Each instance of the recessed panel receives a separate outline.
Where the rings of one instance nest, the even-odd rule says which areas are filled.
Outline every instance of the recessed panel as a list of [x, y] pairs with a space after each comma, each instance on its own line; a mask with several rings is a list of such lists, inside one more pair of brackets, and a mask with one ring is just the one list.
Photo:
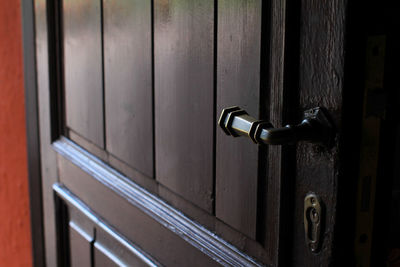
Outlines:
[[66, 123], [68, 127], [100, 147], [104, 147], [103, 110], [102, 43], [101, 36], [101, 5], [99, 0], [63, 0], [63, 26], [64, 70], [65, 101], [66, 109]]
[[148, 176], [153, 177], [153, 106], [152, 71], [152, 52], [151, 1], [141, 0], [104, 0], [104, 59], [106, 134], [106, 150], [116, 157]]
[[[217, 92], [217, 116], [225, 107], [239, 106], [257, 119], [259, 115], [261, 36], [261, 0], [221, 0], [218, 4], [218, 27]], [[252, 238], [256, 236], [257, 208], [258, 160], [258, 146], [252, 142], [250, 138], [233, 138], [227, 135], [218, 127], [216, 134], [216, 216], [223, 221]]]
[[214, 88], [213, 83], [214, 43], [214, 0], [172, 0], [168, 1], [155, 0], [154, 34], [155, 84], [155, 106], [156, 176], [158, 181], [173, 191], [208, 211], [212, 211], [213, 197], [213, 144], [214, 122]]

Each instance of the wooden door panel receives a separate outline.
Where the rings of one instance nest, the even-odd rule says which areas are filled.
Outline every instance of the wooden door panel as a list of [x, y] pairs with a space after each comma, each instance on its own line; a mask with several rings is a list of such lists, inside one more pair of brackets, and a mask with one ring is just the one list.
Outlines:
[[[37, 8], [41, 16], [38, 38], [50, 37], [48, 53], [54, 53], [47, 62], [42, 39], [38, 41], [38, 65], [42, 67], [50, 62], [51, 84], [45, 74], [38, 84], [41, 89], [40, 103], [64, 114], [52, 114], [52, 124], [62, 124], [54, 118], [65, 116], [66, 129], [54, 130], [58, 125], [43, 124], [41, 131], [50, 133], [57, 156], [51, 155], [49, 134], [43, 136], [41, 142], [48, 145], [42, 156], [43, 169], [51, 167], [52, 178], [46, 177], [43, 185], [48, 187], [56, 178], [60, 183], [53, 186], [57, 196], [68, 205], [70, 217], [60, 237], [70, 240], [72, 264], [86, 265], [88, 249], [95, 266], [112, 266], [124, 261], [140, 265], [147, 260], [171, 266], [216, 266], [220, 264], [242, 266], [267, 264], [274, 266], [322, 266], [331, 261], [338, 189], [339, 163], [338, 141], [332, 149], [304, 143], [288, 146], [259, 147], [246, 138], [226, 137], [216, 124], [220, 111], [227, 106], [238, 105], [255, 117], [269, 120], [277, 127], [300, 122], [303, 110], [317, 106], [325, 106], [333, 116], [336, 126], [340, 128], [343, 74], [345, 0], [327, 4], [305, 0], [298, 2], [274, 0], [267, 3], [261, 0], [150, 0], [63, 0], [61, 11], [43, 9], [59, 7], [40, 0]], [[316, 192], [323, 200], [323, 245], [319, 254], [313, 254], [304, 246], [303, 199], [308, 191]], [[89, 219], [94, 235], [87, 235], [81, 231], [85, 227], [73, 211], [78, 208]], [[52, 201], [53, 192], [45, 187], [43, 199]], [[59, 15], [63, 25], [46, 26], [45, 22], [57, 21]], [[45, 122], [50, 112], [44, 109], [40, 119]], [[64, 55], [57, 55], [59, 45]], [[61, 220], [55, 220], [59, 229]], [[49, 97], [43, 90], [52, 92]], [[51, 16], [46, 21], [43, 14]]]
[[104, 219], [100, 218], [79, 199], [63, 186], [57, 183], [53, 187], [56, 198], [62, 208], [57, 211], [57, 221], [59, 222], [57, 247], [59, 256], [65, 260], [59, 262], [59, 266], [76, 266], [80, 267], [93, 266], [161, 266], [154, 258], [129, 241], [114, 229], [110, 227]]
[[158, 181], [178, 194], [191, 201], [200, 207], [210, 212], [213, 210], [213, 145], [214, 119], [213, 57], [214, 23], [214, 1], [210, 0], [199, 1], [193, 0], [156, 0], [154, 14], [154, 44], [155, 100], [155, 130], [156, 176]]
[[[218, 4], [217, 71], [217, 116], [225, 107], [239, 106], [255, 117], [259, 117], [260, 93], [260, 66], [261, 44], [261, 0], [248, 1], [244, 0], [220, 0]], [[258, 146], [249, 139], [228, 137], [222, 130], [217, 129], [216, 140], [216, 216], [220, 219], [252, 238], [256, 236], [257, 208], [258, 160]]]
[[67, 215], [64, 217], [67, 218], [66, 226], [68, 229], [69, 240], [63, 242], [68, 243], [69, 253], [67, 256], [70, 260], [71, 267], [92, 266], [92, 254], [93, 244], [95, 240], [95, 227], [93, 223], [81, 212], [75, 208], [71, 208], [70, 206], [66, 205], [67, 209], [66, 210]]
[[[112, 267], [123, 266], [121, 261], [104, 248], [96, 243], [95, 242], [94, 251], [94, 266], [97, 267]], [[139, 265], [134, 265], [137, 266], [141, 266]]]
[[[64, 140], [55, 142], [55, 148], [60, 155], [58, 156], [60, 176], [60, 182], [64, 185], [55, 187], [56, 191], [68, 199], [79, 197], [82, 202], [101, 218], [107, 218], [107, 222], [127, 239], [132, 241], [144, 251], [152, 256], [162, 264], [176, 266], [218, 266], [218, 262], [235, 265], [258, 265], [260, 264], [196, 222], [191, 220], [180, 212], [133, 183], [128, 179], [81, 149], [70, 141]], [[248, 251], [255, 255], [261, 255], [259, 250]]]
[[66, 116], [66, 122], [67, 126], [100, 147], [104, 147], [103, 98], [102, 43], [101, 10], [101, 4], [100, 0], [65, 0], [63, 3], [63, 20], [64, 76]]
[[155, 220], [148, 216], [141, 210], [133, 206], [125, 199], [106, 187], [101, 183], [82, 171], [67, 160], [60, 158], [60, 181], [66, 186], [75, 194], [81, 196], [81, 200], [89, 206], [95, 212], [104, 218], [108, 218], [108, 222], [114, 227], [123, 235], [132, 240], [145, 251], [154, 256], [157, 260], [166, 265], [177, 266], [184, 266], [193, 261], [198, 266], [217, 266], [216, 262], [196, 248], [187, 244], [186, 241]]
[[153, 105], [152, 72], [152, 20], [151, 1], [137, 0], [133, 1], [117, 0], [106, 0], [103, 5], [104, 29], [104, 67], [105, 101], [106, 149], [112, 154], [149, 177], [153, 177]]
[[69, 233], [70, 241], [69, 239], [70, 255], [70, 259], [71, 267], [76, 267], [91, 266], [92, 258], [92, 245], [93, 237], [84, 232], [79, 226], [72, 222], [69, 222]]
[[[156, 266], [156, 262], [153, 260], [149, 261], [150, 257], [143, 252], [131, 246], [127, 246], [122, 243], [128, 242], [125, 240], [117, 239], [105, 231], [100, 227], [96, 227], [96, 241], [94, 244], [94, 266], [139, 266], [137, 267], [146, 266]], [[132, 254], [132, 248], [136, 250]]]

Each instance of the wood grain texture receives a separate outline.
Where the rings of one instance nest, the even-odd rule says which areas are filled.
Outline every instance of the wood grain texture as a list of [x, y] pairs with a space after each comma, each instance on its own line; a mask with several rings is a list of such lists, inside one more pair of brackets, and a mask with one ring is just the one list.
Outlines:
[[217, 262], [212, 259], [193, 246], [191, 246], [182, 238], [150, 217], [145, 213], [121, 197], [88, 174], [84, 172], [69, 161], [59, 156], [60, 176], [61, 182], [71, 190], [75, 194], [80, 196], [81, 200], [100, 216], [107, 219], [108, 223], [112, 225], [124, 236], [129, 239], [134, 241], [138, 246], [161, 262], [162, 264], [174, 266], [185, 266], [189, 264], [195, 266], [218, 266]]
[[[260, 238], [263, 242], [272, 265], [277, 266], [284, 265], [283, 261], [287, 260], [289, 250], [284, 248], [284, 234], [288, 229], [282, 228], [282, 223], [290, 219], [290, 211], [286, 210], [282, 212], [284, 205], [282, 205], [282, 200], [290, 198], [290, 195], [283, 196], [285, 182], [288, 177], [284, 174], [286, 162], [286, 167], [293, 168], [293, 165], [286, 161], [286, 152], [282, 146], [269, 146], [266, 158], [267, 164], [266, 172], [267, 182], [262, 205], [267, 211], [263, 219], [265, 226], [260, 228]], [[287, 121], [287, 111], [290, 107], [287, 105], [286, 98], [288, 87], [284, 81], [294, 77], [288, 77], [287, 69], [289, 59], [286, 54], [288, 44], [287, 43], [288, 26], [287, 23], [287, 1], [276, 0], [271, 2], [271, 31], [269, 61], [269, 94], [263, 107], [263, 113], [269, 114], [269, 121], [276, 127], [282, 127]]]
[[100, 260], [96, 260], [95, 249], [99, 249], [101, 252], [118, 266], [147, 266], [151, 267], [160, 265], [157, 261], [130, 241], [120, 234], [105, 221], [97, 216], [93, 211], [78, 198], [70, 193], [70, 191], [60, 184], [55, 184], [53, 188], [57, 198], [65, 204], [65, 211], [69, 220], [64, 227], [68, 229], [69, 234], [63, 237], [67, 238], [66, 243], [69, 243], [70, 251], [66, 256], [71, 257], [71, 265], [84, 266], [103, 266], [104, 262]]
[[50, 69], [55, 65], [49, 65], [49, 39], [47, 9], [46, 5], [48, 1], [42, 0], [38, 0], [34, 2], [35, 4], [36, 57], [37, 86], [39, 122], [40, 134], [40, 152], [41, 172], [43, 216], [45, 260], [47, 266], [56, 266], [57, 262], [56, 253], [56, 231], [54, 210], [55, 210], [53, 190], [51, 186], [58, 181], [56, 154], [51, 145], [52, 137], [51, 138], [50, 98]]
[[154, 23], [155, 97], [155, 122], [156, 176], [158, 181], [178, 194], [191, 201], [201, 208], [211, 212], [213, 207], [213, 131], [214, 127], [213, 52], [213, 33], [214, 1], [208, 0], [201, 1], [189, 0], [174, 0], [170, 1], [156, 0], [155, 5]]
[[[261, 20], [269, 15], [259, 1], [218, 1], [218, 38], [214, 41], [214, 1], [176, 0], [156, 0], [154, 12], [155, 68], [155, 104], [156, 178], [147, 187], [154, 193], [158, 193], [172, 203], [192, 214], [241, 249], [273, 266], [326, 266], [331, 263], [336, 219], [336, 202], [340, 155], [337, 144], [331, 149], [300, 143], [295, 146], [271, 146], [268, 151], [257, 153], [257, 147], [245, 138], [231, 139], [222, 136], [220, 131], [214, 133], [215, 114], [214, 103], [218, 103], [217, 110], [229, 105], [240, 105], [254, 116], [266, 116], [277, 127], [290, 123], [298, 123], [303, 110], [320, 105], [327, 109], [340, 130], [344, 63], [344, 43], [346, 0], [335, 0], [329, 3], [306, 0], [299, 2], [272, 0], [271, 5], [271, 39], [268, 59], [262, 58]], [[164, 263], [171, 265], [185, 265], [189, 261], [202, 266], [216, 263], [205, 256], [198, 248], [191, 245], [129, 201], [112, 187], [78, 168], [68, 159], [59, 157], [61, 181], [122, 233]], [[323, 248], [317, 256], [310, 253], [304, 244], [303, 199], [308, 191], [317, 192], [326, 206]], [[216, 216], [238, 230], [232, 229], [224, 223], [204, 214], [213, 211], [213, 139], [216, 133], [216, 177]], [[136, 177], [135, 170], [121, 162], [124, 152], [119, 155], [104, 154], [104, 158], [125, 173]], [[217, 77], [213, 77], [214, 51], [217, 51]], [[97, 149], [105, 144], [89, 136], [83, 136], [92, 141]], [[121, 90], [121, 94], [134, 98], [131, 89]], [[261, 65], [269, 60], [269, 72], [263, 72]], [[184, 202], [183, 198], [198, 206], [198, 210]], [[145, 14], [140, 14], [130, 19], [141, 20]], [[255, 242], [254, 237], [264, 245], [265, 251]], [[125, 84], [145, 83], [136, 79]], [[218, 89], [214, 100], [214, 78]], [[123, 73], [113, 73], [118, 81]], [[85, 76], [86, 82], [91, 86], [93, 81]], [[136, 181], [148, 179], [142, 174]], [[122, 15], [114, 25], [125, 19]], [[85, 31], [84, 26], [73, 32]], [[107, 4], [114, 6], [115, 2], [108, 0]], [[112, 29], [112, 34], [117, 34], [117, 27]], [[114, 99], [113, 104], [126, 99]], [[82, 135], [85, 133], [68, 125]], [[263, 217], [255, 223], [261, 212]], [[260, 191], [260, 179], [264, 184]], [[132, 228], [132, 217], [136, 223]], [[82, 65], [86, 71], [89, 65]], [[77, 2], [65, 0], [69, 4]], [[99, 172], [105, 174], [104, 167]], [[217, 50], [213, 45], [216, 40]]]
[[[259, 118], [261, 33], [261, 0], [248, 1], [236, 0], [220, 0], [218, 4], [217, 74], [217, 117], [224, 107], [239, 106], [255, 117]], [[216, 130], [216, 216], [223, 221], [242, 232], [251, 238], [255, 238], [256, 233], [257, 211], [258, 156], [258, 147], [248, 138], [233, 138], [228, 136], [220, 129]]]
[[103, 161], [107, 163], [115, 169], [127, 176], [134, 182], [139, 184], [151, 192], [157, 194], [158, 190], [158, 184], [155, 180], [150, 177], [145, 175], [132, 167], [123, 161], [117, 158], [108, 152], [102, 149], [71, 130], [68, 130], [68, 135], [70, 140], [76, 143], [81, 147], [90, 153]]
[[[299, 97], [301, 110], [316, 106], [324, 106], [328, 111], [339, 132], [336, 140], [340, 140], [341, 136], [342, 98], [343, 91], [344, 69], [346, 14], [347, 0], [339, 0], [328, 2], [322, 2], [307, 0], [302, 0], [301, 10], [300, 69]], [[302, 202], [306, 193], [312, 191], [318, 194], [324, 203], [326, 210], [324, 218], [325, 226], [323, 237], [323, 247], [317, 258], [311, 255], [305, 246], [298, 241], [293, 249], [293, 265], [318, 266], [328, 266], [332, 259], [334, 231], [341, 231], [335, 228], [337, 198], [340, 166], [339, 162], [340, 156], [338, 149], [339, 142], [335, 142], [334, 147], [328, 150], [309, 144], [301, 144], [297, 145], [296, 172], [295, 211], [293, 237], [296, 241], [304, 237], [304, 230], [299, 223], [303, 218], [303, 206]]]
[[65, 98], [66, 112], [66, 125], [101, 147], [104, 147], [103, 96], [102, 46], [101, 27], [101, 4], [100, 0], [65, 0], [63, 3], [64, 63]]
[[104, 15], [104, 62], [105, 96], [106, 148], [108, 152], [149, 177], [153, 177], [153, 101], [152, 78], [152, 28], [151, 1], [136, 0], [132, 1], [116, 0], [108, 0], [103, 3]]
[[[220, 263], [224, 263], [235, 266], [252, 265], [259, 265], [246, 255], [227, 243], [212, 232], [206, 229], [182, 214], [181, 212], [168, 205], [157, 197], [152, 195], [113, 170], [105, 164], [81, 149], [76, 145], [66, 139], [62, 139], [54, 144], [54, 147], [64, 158], [59, 157], [68, 169], [75, 173], [64, 173], [63, 183], [70, 188], [74, 192], [78, 192], [82, 199], [93, 211], [97, 210], [102, 212], [117, 214], [122, 214], [117, 218], [100, 215], [108, 220], [113, 227], [120, 230], [127, 227], [128, 231], [139, 231], [140, 235], [146, 236], [156, 234], [151, 231], [147, 233], [146, 229], [140, 230], [142, 226], [132, 227], [132, 218], [136, 218], [134, 221], [141, 224], [139, 217], [128, 217], [129, 210], [145, 214], [155, 222], [165, 227], [166, 235], [171, 236], [168, 232], [179, 237], [186, 242], [186, 248], [179, 242], [182, 247], [177, 250], [184, 249], [189, 251], [193, 249], [203, 252], [200, 255], [209, 257]], [[175, 251], [176, 253], [174, 242], [180, 240], [178, 239], [170, 244], [174, 247], [167, 250], [174, 249], [169, 252], [165, 251], [149, 251], [144, 247], [140, 245], [141, 241], [136, 245], [158, 258], [155, 253], [162, 253], [166, 252], [165, 256], [177, 258], [177, 255], [169, 253]], [[125, 236], [136, 243], [138, 240], [136, 235], [132, 236]], [[158, 238], [163, 238], [163, 234], [159, 234], [157, 240], [147, 240], [144, 242], [157, 242]], [[122, 211], [122, 205], [125, 201], [127, 205], [126, 208], [130, 207], [130, 209]], [[90, 182], [91, 186], [80, 184], [84, 181]], [[110, 208], [116, 206], [120, 208], [117, 210]], [[58, 186], [52, 186], [57, 191]], [[113, 202], [118, 199], [123, 201]], [[246, 238], [242, 235], [241, 240]], [[93, 209], [93, 204], [97, 206]], [[94, 197], [98, 200], [91, 199]], [[108, 192], [105, 196], [104, 192]], [[181, 254], [186, 255], [182, 251]], [[60, 173], [64, 172], [62, 169]], [[122, 231], [121, 234], [125, 235]]]
[[[41, 266], [45, 265], [44, 223], [42, 193], [41, 169], [40, 156], [40, 132], [37, 82], [35, 34], [35, 17], [34, 4], [31, 0], [20, 3], [22, 22], [23, 58], [24, 74], [23, 76], [25, 91], [26, 140], [29, 190], [29, 200], [30, 210], [36, 211], [30, 213], [31, 227], [31, 240], [32, 244], [31, 251], [32, 264], [35, 266]], [[3, 39], [2, 29], [0, 29], [0, 47], [2, 47], [13, 46], [9, 39], [9, 35]], [[3, 84], [7, 84], [7, 81], [21, 81], [22, 77], [17, 79], [12, 75], [8, 75], [7, 79], [0, 78]], [[2, 96], [2, 104], [7, 101], [13, 107], [18, 109], [19, 105], [15, 105], [14, 101], [10, 101], [10, 97], [6, 97]], [[0, 165], [7, 165], [5, 173], [8, 174], [7, 168], [12, 170], [14, 166], [7, 164], [3, 164], [2, 157], [2, 153], [0, 150]], [[5, 26], [6, 32], [15, 32], [14, 27], [19, 23], [12, 23], [13, 27]], [[4, 247], [1, 252], [7, 255], [10, 260], [18, 260], [19, 257], [11, 257]], [[3, 128], [17, 139], [22, 138], [8, 131], [10, 127], [5, 126], [0, 122]], [[12, 62], [0, 56], [4, 67]], [[8, 233], [1, 233], [0, 235], [5, 240], [11, 239]], [[16, 118], [13, 116], [9, 116], [9, 112], [4, 112], [3, 108], [0, 108], [2, 114], [6, 114], [5, 118]], [[21, 63], [13, 57], [13, 53], [9, 53], [10, 58], [13, 58], [15, 66]], [[11, 261], [7, 263], [2, 261], [3, 257], [0, 255], [0, 261], [6, 265], [10, 265]], [[14, 204], [11, 209], [19, 210], [21, 208]], [[29, 254], [20, 249], [20, 253], [28, 257]], [[5, 9], [7, 14], [14, 9], [10, 7]], [[16, 144], [8, 142], [13, 146], [15, 146], [13, 150], [18, 151]], [[18, 15], [12, 18], [16, 21], [21, 19]], [[13, 123], [12, 128], [18, 129], [18, 124]], [[2, 187], [7, 184], [2, 176]], [[12, 221], [15, 220], [8, 214], [5, 216]], [[7, 86], [2, 86], [2, 91], [7, 91]], [[13, 182], [17, 183], [18, 180], [10, 177]], [[2, 45], [4, 39], [7, 43], [7, 46]], [[10, 24], [6, 16], [5, 24]], [[7, 140], [9, 136], [1, 137]], [[10, 152], [5, 154], [10, 158]], [[19, 90], [12, 90], [18, 94]], [[14, 108], [12, 114], [17, 113]], [[7, 232], [7, 228], [0, 227], [3, 229]], [[18, 38], [13, 39], [18, 43]], [[18, 101], [23, 102], [18, 96]], [[0, 54], [4, 51], [0, 48]], [[0, 121], [4, 118], [0, 115]], [[19, 140], [20, 145], [24, 145]], [[8, 203], [11, 201], [3, 202], [1, 203]], [[5, 93], [9, 96], [14, 95]], [[15, 196], [15, 192], [11, 195]], [[20, 233], [25, 233], [19, 230]]]
[[108, 163], [108, 159], [109, 155], [106, 151], [94, 144], [77, 133], [70, 129], [67, 129], [66, 134], [70, 140], [74, 142], [95, 156]]

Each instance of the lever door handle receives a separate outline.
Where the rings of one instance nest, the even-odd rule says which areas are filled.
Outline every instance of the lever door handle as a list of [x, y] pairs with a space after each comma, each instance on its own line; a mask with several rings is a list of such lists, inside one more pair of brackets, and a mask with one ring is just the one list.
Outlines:
[[304, 117], [301, 123], [296, 125], [287, 125], [284, 127], [278, 128], [274, 128], [271, 123], [263, 120], [258, 120], [248, 115], [246, 111], [236, 106], [223, 109], [218, 123], [222, 129], [226, 134], [234, 137], [243, 136], [247, 136], [256, 144], [279, 145], [292, 144], [299, 141], [307, 141], [312, 143], [316, 143], [329, 146], [333, 136], [333, 128], [324, 111], [319, 107], [308, 110], [304, 112]]

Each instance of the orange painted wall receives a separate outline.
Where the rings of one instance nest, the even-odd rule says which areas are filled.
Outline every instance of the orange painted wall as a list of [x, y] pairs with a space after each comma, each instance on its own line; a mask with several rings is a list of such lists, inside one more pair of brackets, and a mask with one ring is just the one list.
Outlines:
[[27, 161], [25, 129], [24, 94], [23, 75], [22, 40], [20, 0], [0, 0], [0, 267], [27, 266], [32, 266], [29, 208]]

